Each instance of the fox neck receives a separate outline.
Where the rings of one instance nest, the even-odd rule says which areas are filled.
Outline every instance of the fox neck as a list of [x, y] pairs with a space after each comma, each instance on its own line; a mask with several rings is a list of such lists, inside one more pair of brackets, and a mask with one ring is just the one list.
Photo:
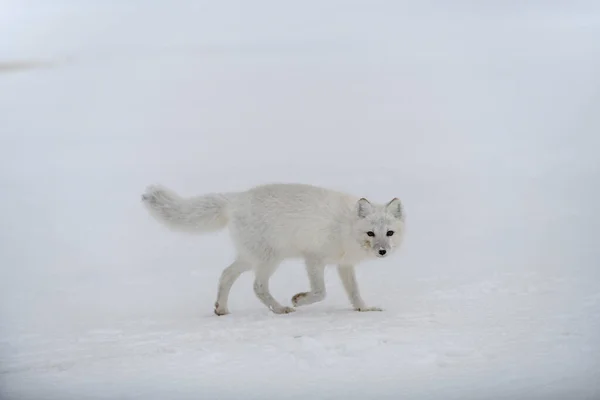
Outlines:
[[342, 241], [341, 252], [342, 253], [339, 262], [341, 264], [357, 264], [365, 260], [370, 258], [371, 253], [369, 248], [368, 243], [360, 243], [350, 234], [347, 235], [344, 235], [344, 240]]

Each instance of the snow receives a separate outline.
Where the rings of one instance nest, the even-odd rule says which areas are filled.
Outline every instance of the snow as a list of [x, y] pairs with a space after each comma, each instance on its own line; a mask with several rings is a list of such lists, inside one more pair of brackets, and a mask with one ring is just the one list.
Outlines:
[[[0, 399], [335, 399], [478, 399], [600, 399], [600, 249], [597, 245], [600, 195], [600, 140], [600, 5], [596, 2], [354, 2], [194, 2], [59, 0], [10, 0], [0, 5], [0, 304]], [[364, 299], [385, 312], [353, 313], [333, 269], [326, 272], [328, 299], [288, 315], [272, 315], [252, 294], [252, 275], [246, 274], [233, 286], [228, 317], [212, 314], [218, 276], [233, 256], [226, 232], [210, 236], [188, 236], [171, 233], [149, 218], [139, 201], [146, 184], [162, 183], [185, 195], [241, 189], [272, 181], [305, 182], [344, 190], [384, 202], [398, 195], [406, 206], [408, 229], [403, 249], [393, 257], [361, 265], [357, 271]], [[309, 286], [301, 263], [289, 261], [272, 277], [273, 296], [285, 303]]]

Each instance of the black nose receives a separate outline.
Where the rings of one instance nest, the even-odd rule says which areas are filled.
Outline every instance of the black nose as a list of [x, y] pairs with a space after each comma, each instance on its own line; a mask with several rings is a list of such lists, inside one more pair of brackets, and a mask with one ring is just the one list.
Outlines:
[[379, 254], [382, 255], [382, 256], [386, 254], [386, 250], [382, 249], [380, 251], [379, 249]]

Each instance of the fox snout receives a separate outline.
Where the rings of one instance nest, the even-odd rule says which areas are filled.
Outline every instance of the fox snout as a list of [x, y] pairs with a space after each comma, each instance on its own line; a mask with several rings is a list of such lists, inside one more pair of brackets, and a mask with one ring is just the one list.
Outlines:
[[378, 246], [374, 246], [373, 250], [378, 258], [382, 258], [387, 256], [391, 254], [392, 250], [393, 249], [389, 246], [384, 245], [380, 245]]

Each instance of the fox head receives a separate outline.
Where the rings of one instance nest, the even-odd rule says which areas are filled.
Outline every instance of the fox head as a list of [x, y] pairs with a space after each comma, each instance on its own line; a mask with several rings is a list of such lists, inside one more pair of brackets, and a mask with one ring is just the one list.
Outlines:
[[379, 205], [370, 203], [367, 199], [362, 198], [357, 202], [355, 211], [357, 218], [354, 231], [355, 236], [362, 248], [377, 257], [385, 257], [391, 254], [401, 245], [404, 229], [405, 216], [402, 204], [398, 198], [393, 199], [385, 205]]

